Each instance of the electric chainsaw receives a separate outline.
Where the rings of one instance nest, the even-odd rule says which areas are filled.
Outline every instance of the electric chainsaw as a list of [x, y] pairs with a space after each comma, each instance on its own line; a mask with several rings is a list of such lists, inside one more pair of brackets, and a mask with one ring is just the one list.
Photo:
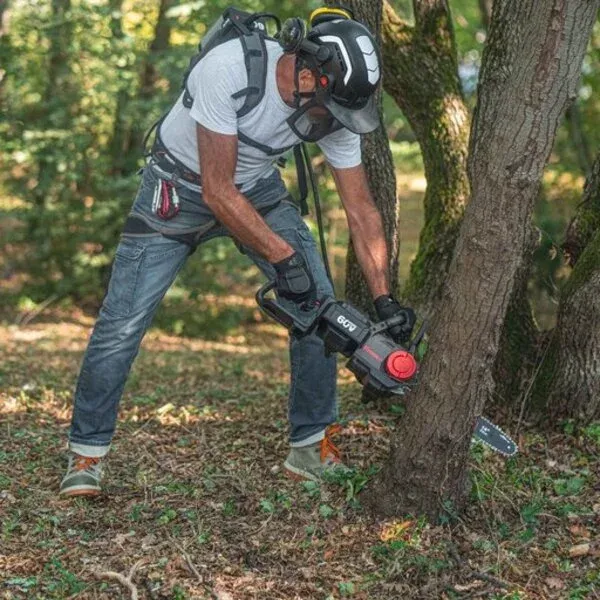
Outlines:
[[[426, 331], [425, 322], [406, 348], [393, 341], [387, 332], [389, 328], [402, 323], [405, 317], [400, 315], [382, 322], [374, 323], [351, 304], [331, 298], [324, 298], [306, 311], [305, 318], [292, 313], [275, 300], [266, 296], [275, 288], [275, 282], [271, 281], [262, 286], [256, 293], [256, 299], [259, 306], [266, 314], [288, 329], [291, 335], [300, 338], [313, 333], [323, 340], [326, 354], [339, 353], [348, 358], [346, 366], [364, 387], [375, 392], [403, 395], [416, 384], [418, 369], [415, 353]], [[495, 451], [507, 456], [513, 456], [518, 450], [516, 443], [498, 427], [483, 417], [478, 417], [473, 432], [474, 437]]]

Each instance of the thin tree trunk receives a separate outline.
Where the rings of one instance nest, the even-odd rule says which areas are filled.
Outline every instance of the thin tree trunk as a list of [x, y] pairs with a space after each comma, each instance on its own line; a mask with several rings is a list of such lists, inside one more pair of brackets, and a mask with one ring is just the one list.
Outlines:
[[595, 233], [600, 227], [600, 152], [594, 162], [584, 188], [583, 198], [575, 216], [570, 223], [567, 230], [565, 241], [562, 246], [570, 266], [574, 266], [578, 261], [583, 251], [591, 241]]
[[544, 166], [550, 153], [558, 124], [577, 88], [581, 66], [600, 0], [553, 0], [545, 3], [534, 0], [496, 0], [483, 62], [478, 99], [470, 143], [469, 174], [472, 191], [440, 306], [431, 331], [429, 351], [423, 364], [420, 385], [392, 442], [391, 454], [366, 500], [381, 515], [424, 513], [435, 519], [445, 511], [461, 511], [467, 496], [467, 460], [473, 424], [493, 390], [491, 373], [499, 342], [501, 328], [528, 237], [532, 213]]
[[[383, 217], [385, 233], [388, 248], [390, 285], [392, 292], [397, 291], [398, 281], [398, 262], [399, 250], [398, 227], [398, 207], [394, 164], [385, 129], [382, 124], [376, 131], [362, 137], [362, 153], [370, 188], [375, 202]], [[346, 298], [372, 316], [374, 316], [373, 300], [369, 291], [363, 274], [358, 264], [352, 243], [350, 241], [347, 257], [346, 280]], [[376, 39], [380, 43], [382, 0], [351, 0], [345, 4], [354, 12], [355, 17], [366, 24]], [[378, 107], [381, 115], [381, 92], [378, 91]], [[328, 4], [339, 4], [336, 2], [328, 2]]]
[[[9, 0], [0, 0], [0, 49], [2, 49], [2, 53], [6, 58], [8, 49], [4, 50], [3, 46], [6, 44], [10, 45], [8, 40], [9, 26], [9, 17], [10, 13], [9, 8]], [[0, 65], [0, 107], [3, 100], [3, 89], [5, 81], [6, 72]]]
[[[129, 132], [126, 120], [125, 112], [130, 96], [128, 89], [131, 84], [127, 81], [120, 83], [116, 97], [114, 116], [113, 132], [110, 143], [110, 154], [112, 157], [112, 168], [111, 170], [113, 175], [122, 175], [125, 170], [128, 162], [128, 157], [125, 151], [126, 142]], [[109, 0], [109, 6], [111, 15], [110, 26], [112, 37], [113, 45], [120, 45], [124, 37], [122, 25], [123, 13], [123, 0]]]
[[[158, 58], [168, 49], [171, 30], [171, 25], [166, 14], [174, 0], [160, 0], [158, 16], [155, 26], [153, 39], [149, 47], [148, 53], [143, 63], [141, 70], [138, 98], [136, 102], [143, 115], [153, 106], [153, 99], [156, 93], [156, 86], [159, 76], [156, 64]], [[147, 127], [147, 122], [143, 119], [136, 119], [130, 126], [128, 135], [124, 136], [123, 143], [123, 155], [130, 158], [134, 165], [142, 150], [141, 146]]]
[[[52, 128], [68, 129], [71, 121], [71, 112], [64, 108], [56, 110], [59, 105], [72, 105], [73, 99], [69, 53], [73, 32], [73, 28], [69, 15], [71, 8], [71, 0], [52, 0], [53, 27], [49, 30], [50, 46], [48, 53], [47, 74], [45, 89], [40, 103], [41, 107], [40, 121], [48, 121], [51, 115], [55, 117], [52, 123]], [[40, 218], [30, 218], [28, 227], [31, 234], [36, 231], [43, 212], [46, 208], [46, 200], [56, 173], [56, 164], [49, 153], [43, 151], [38, 154], [38, 167], [37, 184], [32, 193], [36, 213]]]
[[528, 288], [533, 262], [533, 255], [539, 243], [539, 232], [532, 225], [527, 235], [523, 260], [515, 276], [515, 282], [503, 325], [497, 354], [493, 370], [494, 390], [492, 401], [496, 409], [503, 415], [519, 416], [524, 395], [528, 390], [541, 355], [544, 336], [537, 325], [528, 293]]
[[544, 417], [545, 424], [555, 425], [562, 418], [574, 419], [580, 426], [600, 417], [600, 155], [598, 155], [585, 185], [583, 200], [577, 215], [570, 224], [564, 246], [570, 263], [574, 268], [568, 281], [561, 293], [557, 323], [547, 352], [537, 377], [532, 397], [532, 408]]
[[490, 25], [492, 12], [493, 0], [479, 0], [479, 4], [481, 16], [482, 25], [486, 31], [488, 30]]
[[417, 138], [423, 156], [427, 185], [424, 202], [425, 222], [421, 233], [418, 253], [411, 267], [410, 275], [402, 294], [424, 312], [430, 312], [437, 301], [451, 261], [464, 209], [469, 197], [469, 186], [466, 169], [470, 116], [463, 99], [458, 73], [457, 55], [449, 6], [446, 0], [414, 0], [415, 26], [411, 27], [398, 17], [389, 3], [385, 1], [382, 31], [385, 89], [392, 96], [407, 118]]
[[590, 152], [588, 140], [583, 128], [581, 112], [576, 99], [566, 112], [566, 119], [571, 143], [575, 151], [580, 168], [583, 174], [587, 177], [591, 171], [593, 159]]

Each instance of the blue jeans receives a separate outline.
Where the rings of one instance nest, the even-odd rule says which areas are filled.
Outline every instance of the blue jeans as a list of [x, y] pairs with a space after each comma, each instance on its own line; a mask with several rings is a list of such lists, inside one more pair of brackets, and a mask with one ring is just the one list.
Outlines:
[[[77, 383], [69, 441], [72, 450], [85, 456], [104, 456], [108, 451], [115, 430], [120, 399], [132, 364], [144, 336], [163, 297], [190, 254], [190, 246], [180, 241], [165, 237], [159, 233], [123, 234], [116, 251], [110, 282], [86, 351]], [[300, 339], [290, 338], [291, 381], [288, 410], [291, 445], [305, 445], [322, 439], [325, 428], [337, 419], [336, 394], [336, 362], [334, 357], [325, 357], [322, 341], [314, 335]], [[333, 294], [314, 240], [296, 207], [291, 202], [278, 171], [257, 183], [245, 196], [259, 209], [274, 206], [264, 217], [269, 226], [305, 258], [315, 280], [319, 297]], [[171, 233], [197, 231], [200, 244], [215, 237], [229, 235], [200, 201], [199, 194], [177, 185], [182, 210], [174, 220], [162, 221], [153, 215], [151, 209], [152, 196], [157, 177], [150, 167], [146, 169], [131, 213]], [[269, 279], [274, 278], [274, 269], [268, 262], [249, 249], [242, 249]], [[296, 305], [287, 301], [286, 306], [291, 310], [299, 310]]]

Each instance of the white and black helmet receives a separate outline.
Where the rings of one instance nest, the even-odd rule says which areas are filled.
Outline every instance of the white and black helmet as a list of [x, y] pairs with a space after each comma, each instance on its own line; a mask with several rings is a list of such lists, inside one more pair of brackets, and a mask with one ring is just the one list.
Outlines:
[[378, 47], [370, 31], [362, 24], [354, 20], [340, 18], [334, 19], [328, 18], [323, 23], [313, 19], [313, 25], [306, 38], [320, 45], [325, 45], [331, 49], [331, 58], [320, 66], [320, 77], [317, 83], [319, 87], [325, 82], [324, 75], [328, 80], [326, 87], [328, 94], [324, 95], [324, 104], [338, 121], [347, 128], [357, 133], [369, 133], [379, 126], [379, 117], [375, 99], [375, 93], [381, 78], [381, 60]]
[[[375, 40], [366, 26], [354, 20], [351, 11], [340, 7], [318, 9], [311, 14], [308, 27], [301, 19], [296, 18], [286, 21], [280, 36], [280, 42], [286, 52], [296, 53], [296, 76], [302, 68], [309, 68], [316, 76], [316, 92], [309, 94], [297, 93], [298, 109], [287, 121], [300, 138], [309, 141], [315, 141], [332, 132], [343, 127], [360, 134], [374, 131], [379, 125], [379, 116], [375, 98], [375, 93], [381, 79], [381, 56]], [[326, 108], [326, 113], [314, 118], [316, 107]], [[303, 97], [310, 97], [309, 101], [303, 104], [299, 101]]]

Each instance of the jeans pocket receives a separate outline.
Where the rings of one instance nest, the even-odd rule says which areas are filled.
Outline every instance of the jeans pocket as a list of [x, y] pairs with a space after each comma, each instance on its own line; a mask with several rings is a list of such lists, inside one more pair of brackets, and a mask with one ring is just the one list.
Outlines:
[[127, 238], [122, 238], [117, 249], [112, 267], [111, 275], [107, 293], [104, 302], [104, 308], [110, 313], [116, 316], [127, 316], [131, 313], [135, 297], [137, 282], [145, 247]]

